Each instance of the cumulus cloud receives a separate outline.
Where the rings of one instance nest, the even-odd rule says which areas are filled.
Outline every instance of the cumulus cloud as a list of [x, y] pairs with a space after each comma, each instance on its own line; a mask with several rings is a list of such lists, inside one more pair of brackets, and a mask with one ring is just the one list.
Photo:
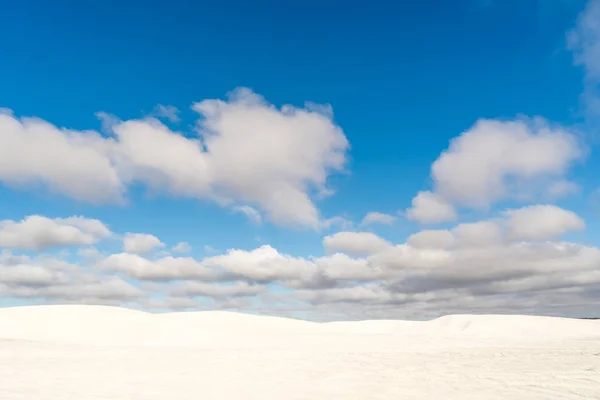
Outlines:
[[378, 252], [392, 245], [389, 242], [370, 232], [339, 232], [333, 235], [327, 236], [323, 240], [323, 245], [328, 251], [341, 252], [352, 255], [367, 255]]
[[361, 281], [369, 281], [377, 279], [378, 271], [371, 267], [368, 260], [364, 258], [354, 258], [342, 253], [336, 253], [329, 256], [317, 258], [314, 261], [318, 274], [328, 282], [334, 282], [338, 280]]
[[522, 120], [510, 121], [480, 120], [470, 129], [451, 141], [450, 145], [432, 165], [432, 174], [436, 190], [442, 197], [456, 204], [472, 207], [486, 207], [498, 200], [514, 196], [509, 189], [528, 183], [535, 183], [538, 178], [562, 178], [571, 164], [583, 155], [580, 145], [573, 134], [560, 128], [553, 127], [543, 120]]
[[96, 258], [100, 256], [100, 252], [97, 248], [93, 247], [87, 247], [85, 248], [79, 249], [77, 252], [78, 255], [85, 258], [92, 259]]
[[122, 201], [125, 188], [117, 170], [110, 160], [109, 155], [114, 142], [101, 136], [95, 132], [81, 132], [58, 128], [42, 120], [34, 118], [24, 118], [20, 120], [7, 113], [0, 113], [0, 181], [15, 187], [27, 187], [43, 185], [53, 192], [60, 193], [77, 200], [95, 203], [118, 202]]
[[486, 209], [498, 201], [510, 199], [531, 199], [541, 194], [559, 197], [571, 193], [576, 189], [576, 185], [565, 179], [565, 175], [574, 162], [582, 158], [585, 152], [574, 134], [562, 128], [553, 126], [544, 120], [539, 118], [508, 121], [490, 120], [481, 120], [461, 135], [451, 140], [449, 148], [444, 151], [432, 165], [431, 171], [434, 187], [434, 192], [420, 192], [413, 200], [413, 206], [407, 212], [407, 217], [424, 223], [434, 223], [455, 220], [454, 206], [481, 209]]
[[40, 286], [63, 281], [67, 278], [61, 268], [52, 268], [52, 265], [33, 260], [28, 257], [14, 257], [4, 254], [0, 259], [0, 283], [12, 285], [31, 286]]
[[377, 223], [387, 225], [392, 225], [396, 221], [396, 217], [392, 215], [387, 214], [378, 212], [370, 212], [365, 215], [361, 222], [361, 225], [368, 225]]
[[330, 174], [344, 169], [349, 144], [342, 130], [333, 122], [330, 107], [308, 105], [303, 108], [286, 105], [278, 109], [248, 89], [238, 89], [230, 94], [228, 100], [203, 100], [192, 107], [200, 116], [195, 137], [187, 137], [171, 130], [156, 118], [122, 121], [112, 118], [109, 126], [112, 136], [106, 137], [91, 131], [80, 132], [61, 129], [39, 119], [18, 119], [8, 113], [0, 113], [0, 181], [13, 186], [42, 185], [51, 191], [82, 201], [94, 203], [122, 202], [128, 185], [139, 181], [153, 190], [179, 196], [211, 199], [221, 205], [247, 204], [264, 212], [267, 219], [275, 223], [317, 229], [320, 225], [320, 214], [311, 197], [315, 194], [326, 195], [332, 193], [326, 182]]
[[504, 213], [508, 218], [508, 233], [511, 238], [518, 240], [527, 240], [550, 239], [570, 231], [581, 230], [585, 228], [585, 224], [583, 220], [572, 211], [565, 210], [553, 205], [534, 205], [515, 210], [508, 210]]
[[171, 248], [173, 252], [181, 253], [185, 253], [190, 252], [192, 248], [191, 247], [188, 242], [180, 242]]
[[211, 160], [211, 171], [224, 192], [235, 198], [261, 206], [270, 220], [284, 224], [298, 224], [315, 228], [318, 224], [318, 211], [310, 199], [307, 190], [311, 187], [322, 192], [327, 192], [326, 182], [329, 172], [343, 169], [346, 161], [345, 153], [349, 145], [341, 129], [332, 122], [330, 109], [311, 106], [301, 109], [288, 105], [278, 109], [266, 103], [264, 99], [247, 89], [239, 89], [231, 94], [229, 101], [215, 100], [206, 100], [194, 105], [194, 109], [204, 117], [199, 126], [200, 131]]
[[240, 279], [245, 279], [260, 282], [279, 280], [308, 280], [315, 272], [315, 267], [313, 263], [307, 260], [300, 258], [296, 258], [279, 252], [271, 246], [265, 245], [251, 251], [239, 250], [235, 249], [229, 250], [224, 254], [203, 259], [203, 264], [209, 267], [224, 269], [230, 276]]
[[97, 269], [101, 270], [126, 273], [128, 276], [142, 280], [181, 280], [190, 279], [213, 280], [218, 278], [218, 272], [207, 267], [192, 258], [186, 257], [173, 257], [169, 256], [155, 260], [150, 260], [139, 255], [128, 253], [120, 253], [111, 255], [95, 264]]
[[6, 220], [0, 221], [0, 247], [35, 250], [41, 250], [61, 246], [90, 245], [96, 243], [102, 239], [108, 237], [111, 233], [108, 227], [98, 220], [80, 217], [60, 218], [52, 219], [37, 215], [31, 215], [20, 221]]
[[155, 249], [165, 247], [165, 244], [160, 241], [157, 237], [150, 234], [130, 233], [126, 233], [123, 240], [123, 248], [125, 252], [135, 254], [145, 254], [151, 252]]
[[159, 299], [153, 298], [142, 299], [139, 303], [141, 305], [145, 308], [151, 310], [181, 310], [196, 309], [201, 305], [195, 298], [171, 296], [167, 296]]
[[254, 296], [265, 292], [268, 290], [265, 286], [254, 284], [250, 284], [247, 282], [234, 282], [227, 284], [215, 284], [193, 281], [187, 281], [176, 286], [169, 290], [170, 295], [178, 297], [201, 296], [216, 298]]
[[473, 247], [492, 246], [502, 243], [504, 235], [500, 226], [495, 221], [478, 221], [480, 222], [458, 224], [453, 230], [453, 234], [455, 238], [455, 243], [461, 247]]
[[532, 310], [544, 309], [544, 299], [555, 307], [568, 307], [574, 304], [591, 304], [598, 299], [598, 291], [592, 289], [600, 283], [600, 252], [598, 248], [554, 240], [556, 236], [578, 227], [580, 222], [570, 211], [542, 205], [504, 211], [495, 219], [459, 224], [448, 230], [426, 230], [413, 234], [403, 243], [393, 244], [367, 232], [341, 232], [324, 238], [324, 244], [331, 254], [319, 257], [294, 257], [267, 245], [251, 250], [232, 249], [222, 254], [199, 259], [167, 256], [153, 259], [130, 253], [113, 254], [96, 261], [91, 269], [42, 254], [34, 258], [5, 251], [0, 254], [0, 291], [4, 297], [60, 302], [83, 302], [105, 304], [135, 304], [153, 309], [210, 308], [245, 309], [259, 305], [266, 310], [289, 313], [295, 308], [320, 318], [330, 315], [375, 317], [398, 316], [399, 309], [407, 315], [435, 315], [441, 312], [462, 312], [471, 310], [516, 311], [522, 306]]
[[68, 302], [82, 302], [95, 303], [116, 302], [134, 299], [144, 296], [144, 292], [121, 279], [117, 277], [96, 275], [77, 266], [52, 257], [40, 257], [34, 258], [16, 255], [5, 251], [0, 256], [0, 289], [1, 297], [7, 297], [27, 299], [42, 299], [47, 301]]
[[437, 194], [429, 191], [421, 191], [412, 199], [412, 207], [406, 210], [406, 215], [407, 219], [417, 221], [426, 224], [432, 224], [456, 220], [457, 216], [456, 211], [453, 205], [449, 203]]
[[368, 284], [369, 285], [335, 288], [328, 288], [321, 290], [299, 290], [296, 294], [299, 298], [310, 302], [314, 304], [327, 303], [357, 303], [361, 304], [368, 303], [386, 303], [397, 299], [400, 304], [402, 295], [391, 293], [378, 285]]
[[414, 248], [425, 249], [446, 249], [452, 246], [455, 242], [455, 236], [450, 230], [423, 230], [412, 235], [407, 239], [407, 243]]

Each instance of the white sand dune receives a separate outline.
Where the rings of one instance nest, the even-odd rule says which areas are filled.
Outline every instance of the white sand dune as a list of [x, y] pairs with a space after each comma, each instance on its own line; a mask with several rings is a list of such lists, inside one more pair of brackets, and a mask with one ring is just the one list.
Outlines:
[[600, 321], [512, 315], [451, 315], [428, 321], [368, 321], [321, 323], [226, 312], [206, 312], [155, 314], [113, 307], [68, 305], [21, 307], [0, 309], [0, 399], [52, 400], [59, 399], [321, 399], [600, 399]]

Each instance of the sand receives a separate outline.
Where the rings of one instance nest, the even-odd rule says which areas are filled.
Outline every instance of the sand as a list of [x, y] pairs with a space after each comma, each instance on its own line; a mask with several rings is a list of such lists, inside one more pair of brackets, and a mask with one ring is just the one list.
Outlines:
[[600, 321], [511, 315], [452, 315], [425, 322], [403, 321], [370, 321], [321, 323], [225, 312], [208, 312], [153, 314], [113, 307], [91, 306], [36, 306], [0, 309], [0, 399], [20, 400], [95, 399], [170, 399], [262, 399], [528, 399], [600, 399]]

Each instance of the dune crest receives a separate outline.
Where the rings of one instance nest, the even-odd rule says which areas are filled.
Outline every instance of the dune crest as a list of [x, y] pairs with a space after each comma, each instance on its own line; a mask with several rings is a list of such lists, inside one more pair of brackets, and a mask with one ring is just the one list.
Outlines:
[[101, 306], [66, 305], [62, 306], [31, 306], [0, 309], [0, 339], [99, 345], [192, 345], [249, 335], [263, 337], [282, 335], [314, 335], [337, 334], [345, 335], [368, 334], [380, 334], [411, 337], [454, 337], [530, 339], [600, 339], [600, 321], [517, 315], [450, 315], [427, 321], [377, 320], [319, 323], [294, 319], [220, 311], [185, 312], [161, 314], [153, 314], [125, 308]]

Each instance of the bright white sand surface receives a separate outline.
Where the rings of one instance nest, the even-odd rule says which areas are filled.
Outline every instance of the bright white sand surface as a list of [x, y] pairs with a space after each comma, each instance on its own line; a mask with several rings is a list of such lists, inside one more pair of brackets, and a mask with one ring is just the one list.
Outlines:
[[600, 399], [600, 321], [523, 316], [465, 315], [448, 316], [426, 322], [386, 321], [338, 322], [323, 324], [279, 318], [220, 312], [179, 313], [156, 315], [119, 308], [92, 306], [39, 306], [0, 309], [0, 400], [49, 400], [126, 399], [130, 400], [227, 399], [269, 400], [274, 399], [478, 399]]

